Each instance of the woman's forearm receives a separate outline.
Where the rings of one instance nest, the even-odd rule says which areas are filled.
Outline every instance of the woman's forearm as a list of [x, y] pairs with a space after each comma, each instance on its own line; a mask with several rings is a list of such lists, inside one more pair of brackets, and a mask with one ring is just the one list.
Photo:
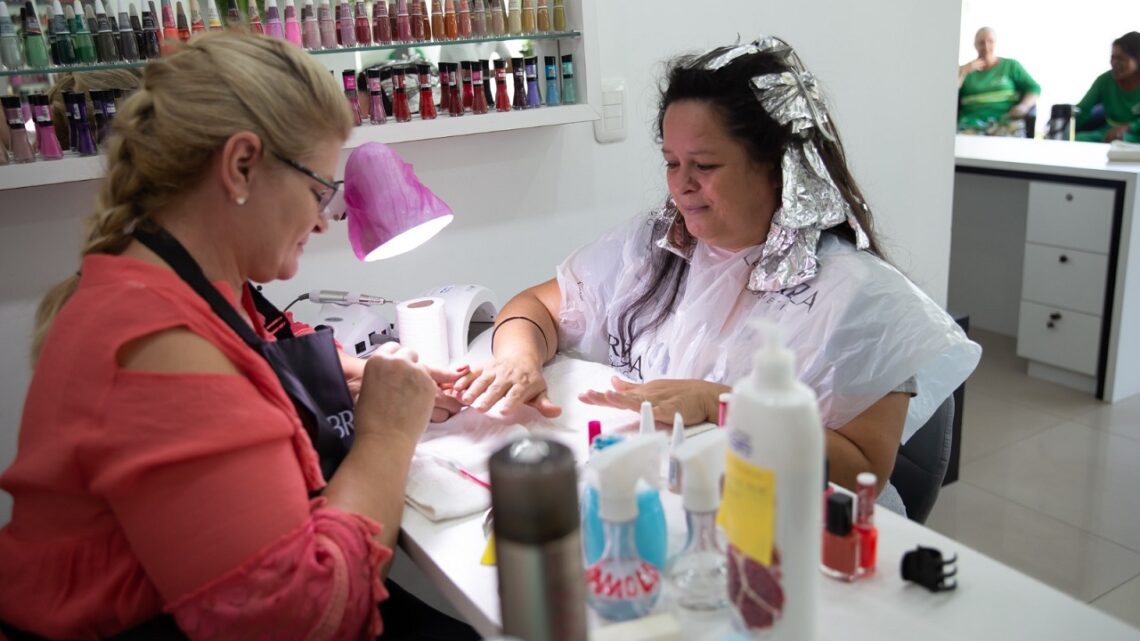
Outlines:
[[[323, 494], [329, 505], [345, 511], [358, 513], [382, 524], [382, 530], [377, 541], [393, 550], [399, 533], [404, 503], [404, 494], [411, 458], [416, 444], [402, 434], [396, 433], [386, 435], [383, 439], [358, 432], [352, 448], [333, 476]], [[386, 563], [380, 570], [382, 577], [387, 575], [390, 563]]]
[[835, 430], [825, 429], [825, 448], [828, 464], [828, 475], [830, 481], [854, 492], [856, 488], [856, 476], [861, 472], [871, 471], [876, 473], [878, 483], [876, 493], [882, 490], [888, 480], [889, 472], [884, 475], [883, 470], [875, 470], [870, 459], [860, 450], [856, 444]]
[[494, 331], [492, 350], [497, 355], [512, 353], [516, 355], [530, 355], [536, 358], [540, 365], [550, 360], [558, 351], [558, 327], [548, 308], [531, 289], [524, 291], [512, 298], [499, 313]]

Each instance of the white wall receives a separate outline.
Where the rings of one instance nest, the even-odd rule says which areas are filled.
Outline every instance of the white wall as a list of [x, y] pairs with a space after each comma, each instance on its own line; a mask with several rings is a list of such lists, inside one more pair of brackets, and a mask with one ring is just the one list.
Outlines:
[[[779, 34], [796, 46], [808, 67], [818, 74], [835, 105], [835, 115], [848, 146], [850, 164], [868, 195], [892, 259], [939, 302], [947, 300], [953, 159], [953, 130], [941, 125], [954, 117], [959, 0], [914, 1], [908, 0], [806, 0], [778, 3], [751, 0], [628, 2], [597, 0], [601, 74], [626, 80], [629, 137], [620, 143], [597, 145], [588, 124], [404, 144], [397, 149], [416, 166], [419, 177], [457, 210], [456, 222], [414, 253], [378, 264], [362, 264], [353, 260], [341, 227], [311, 243], [298, 278], [266, 288], [272, 297], [283, 302], [299, 292], [321, 287], [349, 288], [402, 298], [446, 282], [478, 282], [492, 287], [503, 301], [519, 289], [552, 276], [555, 265], [573, 248], [597, 236], [601, 230], [658, 203], [664, 194], [660, 157], [650, 131], [663, 58], [765, 33]], [[0, 394], [0, 469], [13, 458], [22, 398], [28, 381], [26, 346], [36, 297], [47, 285], [73, 271], [81, 217], [88, 210], [95, 183], [0, 192], [0, 356], [5, 356]], [[0, 523], [7, 518], [8, 497], [0, 493]]]

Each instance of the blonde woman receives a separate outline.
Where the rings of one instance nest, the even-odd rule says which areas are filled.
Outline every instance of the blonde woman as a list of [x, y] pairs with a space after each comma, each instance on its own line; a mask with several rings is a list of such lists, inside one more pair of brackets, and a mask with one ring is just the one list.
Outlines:
[[[292, 277], [309, 235], [326, 231], [325, 208], [339, 185], [334, 180], [338, 156], [352, 123], [342, 94], [329, 74], [299, 49], [280, 40], [227, 33], [198, 36], [178, 52], [148, 64], [140, 87], [119, 109], [107, 157], [107, 172], [90, 225], [79, 273], [50, 291], [40, 306], [34, 343], [35, 373], [26, 399], [16, 460], [0, 479], [0, 486], [14, 497], [13, 519], [0, 533], [0, 629], [13, 638], [363, 639], [383, 630], [377, 604], [388, 596], [382, 580], [398, 533], [409, 457], [432, 411], [438, 382], [455, 378], [417, 364], [415, 354], [391, 344], [365, 364], [355, 412], [355, 442], [350, 450], [328, 434], [332, 412], [304, 380], [315, 369], [352, 406], [334, 348], [299, 369], [283, 353], [285, 344], [327, 349], [330, 337], [295, 326], [295, 337], [270, 336], [252, 283]], [[385, 620], [390, 632], [415, 611], [428, 626], [440, 623], [418, 606], [399, 606], [403, 620]], [[472, 637], [471, 629], [448, 619], [457, 638]]]

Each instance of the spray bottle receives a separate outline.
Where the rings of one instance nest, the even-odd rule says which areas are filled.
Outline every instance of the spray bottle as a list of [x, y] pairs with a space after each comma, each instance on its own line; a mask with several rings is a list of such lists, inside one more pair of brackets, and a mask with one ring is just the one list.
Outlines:
[[635, 530], [638, 514], [636, 485], [640, 479], [651, 480], [657, 478], [661, 455], [665, 445], [663, 437], [655, 434], [637, 436], [597, 453], [588, 464], [598, 480], [599, 515], [603, 523], [605, 544], [601, 556], [586, 568], [586, 601], [601, 617], [612, 620], [630, 620], [646, 615], [656, 605], [662, 590], [661, 575], [658, 569], [641, 555], [636, 544]]
[[[664, 570], [667, 557], [667, 532], [665, 518], [658, 488], [659, 480], [659, 459], [654, 459], [653, 474], [646, 474], [644, 480], [637, 482], [637, 520], [635, 528], [635, 537], [640, 555], [659, 570]], [[605, 544], [605, 529], [599, 513], [598, 477], [588, 469], [585, 488], [582, 498], [582, 533], [585, 561], [588, 566], [601, 558]], [[596, 437], [591, 446], [591, 459], [603, 450], [624, 441], [620, 435], [607, 434]], [[642, 406], [641, 435], [655, 435], [655, 424], [650, 403], [646, 402]]]
[[708, 611], [721, 609], [728, 605], [727, 588], [727, 567], [725, 550], [718, 539], [716, 522], [717, 510], [720, 503], [720, 480], [724, 470], [726, 441], [725, 431], [719, 430], [701, 435], [685, 443], [675, 451], [682, 470], [682, 501], [686, 516], [687, 538], [684, 548], [669, 560], [666, 573], [678, 604], [685, 608]]
[[753, 371], [734, 386], [727, 417], [728, 447], [722, 516], [728, 540], [728, 583], [733, 627], [747, 635], [776, 639], [816, 639], [816, 632], [822, 516], [818, 485], [823, 473], [824, 436], [814, 392], [795, 378], [794, 354], [783, 345], [778, 327], [762, 320], [754, 325], [765, 345], [755, 353]]

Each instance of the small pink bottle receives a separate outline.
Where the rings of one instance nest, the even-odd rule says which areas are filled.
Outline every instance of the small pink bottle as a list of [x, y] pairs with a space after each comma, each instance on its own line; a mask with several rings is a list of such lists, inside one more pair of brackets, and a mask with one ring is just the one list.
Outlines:
[[285, 39], [299, 47], [303, 46], [301, 30], [301, 26], [297, 16], [295, 4], [294, 0], [285, 0], [285, 7], [284, 11], [285, 19], [284, 25]]
[[392, 31], [385, 0], [376, 0], [373, 5], [373, 38], [376, 43], [386, 45], [392, 43]]
[[37, 144], [41, 158], [45, 160], [57, 160], [63, 158], [63, 152], [52, 123], [50, 103], [47, 96], [42, 94], [29, 95], [29, 103], [31, 104], [35, 123]]
[[397, 32], [397, 39], [401, 42], [410, 42], [412, 39], [410, 18], [408, 10], [407, 0], [398, 0], [397, 5], [397, 14], [396, 18]]

